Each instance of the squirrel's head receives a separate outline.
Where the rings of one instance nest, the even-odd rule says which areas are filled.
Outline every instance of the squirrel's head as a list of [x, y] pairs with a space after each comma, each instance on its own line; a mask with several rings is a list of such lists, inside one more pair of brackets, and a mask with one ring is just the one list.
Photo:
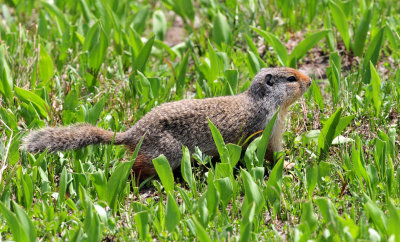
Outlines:
[[270, 105], [275, 104], [275, 106], [281, 106], [281, 108], [287, 108], [299, 98], [301, 97], [311, 84], [311, 79], [307, 76], [300, 72], [294, 69], [285, 67], [278, 67], [276, 68], [265, 68], [261, 69], [259, 73], [255, 76], [249, 88], [248, 92], [253, 98], [267, 101]]

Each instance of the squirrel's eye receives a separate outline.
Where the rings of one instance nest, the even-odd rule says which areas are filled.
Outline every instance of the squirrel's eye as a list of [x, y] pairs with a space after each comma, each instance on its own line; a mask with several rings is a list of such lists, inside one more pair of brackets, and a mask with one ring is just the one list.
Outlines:
[[290, 82], [296, 82], [297, 81], [295, 76], [291, 76], [287, 78], [287, 81]]

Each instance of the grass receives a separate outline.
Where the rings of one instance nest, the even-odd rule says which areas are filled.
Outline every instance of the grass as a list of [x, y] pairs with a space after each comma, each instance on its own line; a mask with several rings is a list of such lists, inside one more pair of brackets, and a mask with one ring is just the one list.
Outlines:
[[[6, 0], [1, 9], [0, 45], [0, 239], [21, 241], [34, 240], [193, 240], [284, 240], [305, 241], [310, 239], [331, 241], [375, 240], [400, 240], [400, 168], [399, 164], [400, 48], [399, 1], [326, 1], [306, 0], [260, 1], [194, 1], [180, 0], [146, 1], [16, 1]], [[253, 76], [264, 66], [288, 66], [302, 70], [313, 77], [313, 84], [304, 97], [291, 107], [284, 136], [284, 149], [275, 165], [265, 163], [262, 159], [268, 137], [268, 129], [245, 150], [235, 144], [225, 144], [217, 129], [209, 123], [220, 154], [220, 162], [214, 162], [199, 150], [191, 155], [185, 148], [181, 169], [173, 175], [164, 156], [154, 160], [159, 177], [139, 184], [129, 172], [136, 156], [119, 146], [92, 146], [79, 150], [53, 154], [30, 154], [19, 149], [23, 136], [31, 129], [84, 122], [115, 131], [124, 131], [155, 106], [169, 101], [237, 94], [246, 90]], [[292, 163], [293, 169], [286, 169], [283, 163]]]

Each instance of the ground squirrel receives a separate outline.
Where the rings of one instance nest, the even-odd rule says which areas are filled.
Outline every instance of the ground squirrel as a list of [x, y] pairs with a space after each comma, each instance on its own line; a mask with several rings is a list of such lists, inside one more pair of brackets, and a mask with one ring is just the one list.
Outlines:
[[76, 149], [92, 144], [111, 143], [115, 136], [114, 144], [126, 146], [133, 151], [142, 136], [146, 134], [133, 168], [135, 174], [145, 178], [156, 173], [151, 160], [164, 153], [170, 163], [172, 170], [180, 166], [182, 154], [182, 145], [187, 146], [192, 153], [197, 145], [203, 153], [213, 156], [218, 154], [209, 126], [207, 118], [219, 129], [226, 143], [237, 143], [241, 138], [245, 138], [264, 128], [280, 106], [280, 111], [273, 130], [267, 150], [267, 156], [271, 157], [273, 152], [281, 150], [282, 137], [285, 119], [289, 106], [297, 100], [307, 90], [311, 83], [311, 78], [294, 69], [282, 67], [283, 68], [263, 68], [255, 77], [248, 90], [239, 95], [190, 100], [184, 100], [166, 103], [154, 108], [127, 131], [119, 133], [105, 130], [86, 124], [82, 124], [65, 127], [48, 127], [32, 132], [24, 138], [22, 147], [30, 152], [41, 152], [48, 148], [50, 152], [65, 150]]

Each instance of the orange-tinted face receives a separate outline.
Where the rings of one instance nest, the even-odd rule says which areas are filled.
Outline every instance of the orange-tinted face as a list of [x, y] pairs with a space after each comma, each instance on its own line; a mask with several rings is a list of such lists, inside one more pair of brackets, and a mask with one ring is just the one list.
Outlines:
[[305, 93], [310, 86], [312, 82], [311, 83], [311, 78], [299, 71], [291, 68], [284, 68], [288, 79], [291, 75], [295, 77], [296, 81], [286, 83], [287, 91], [287, 95], [288, 95], [285, 103], [284, 104], [285, 106], [289, 106], [293, 103]]
[[299, 71], [292, 68], [284, 67], [279, 67], [275, 68], [265, 68], [261, 69], [259, 73], [255, 77], [249, 89], [249, 93], [254, 97], [264, 99], [265, 102], [277, 105], [283, 108], [287, 108], [299, 98], [301, 97], [311, 84], [311, 79]]

